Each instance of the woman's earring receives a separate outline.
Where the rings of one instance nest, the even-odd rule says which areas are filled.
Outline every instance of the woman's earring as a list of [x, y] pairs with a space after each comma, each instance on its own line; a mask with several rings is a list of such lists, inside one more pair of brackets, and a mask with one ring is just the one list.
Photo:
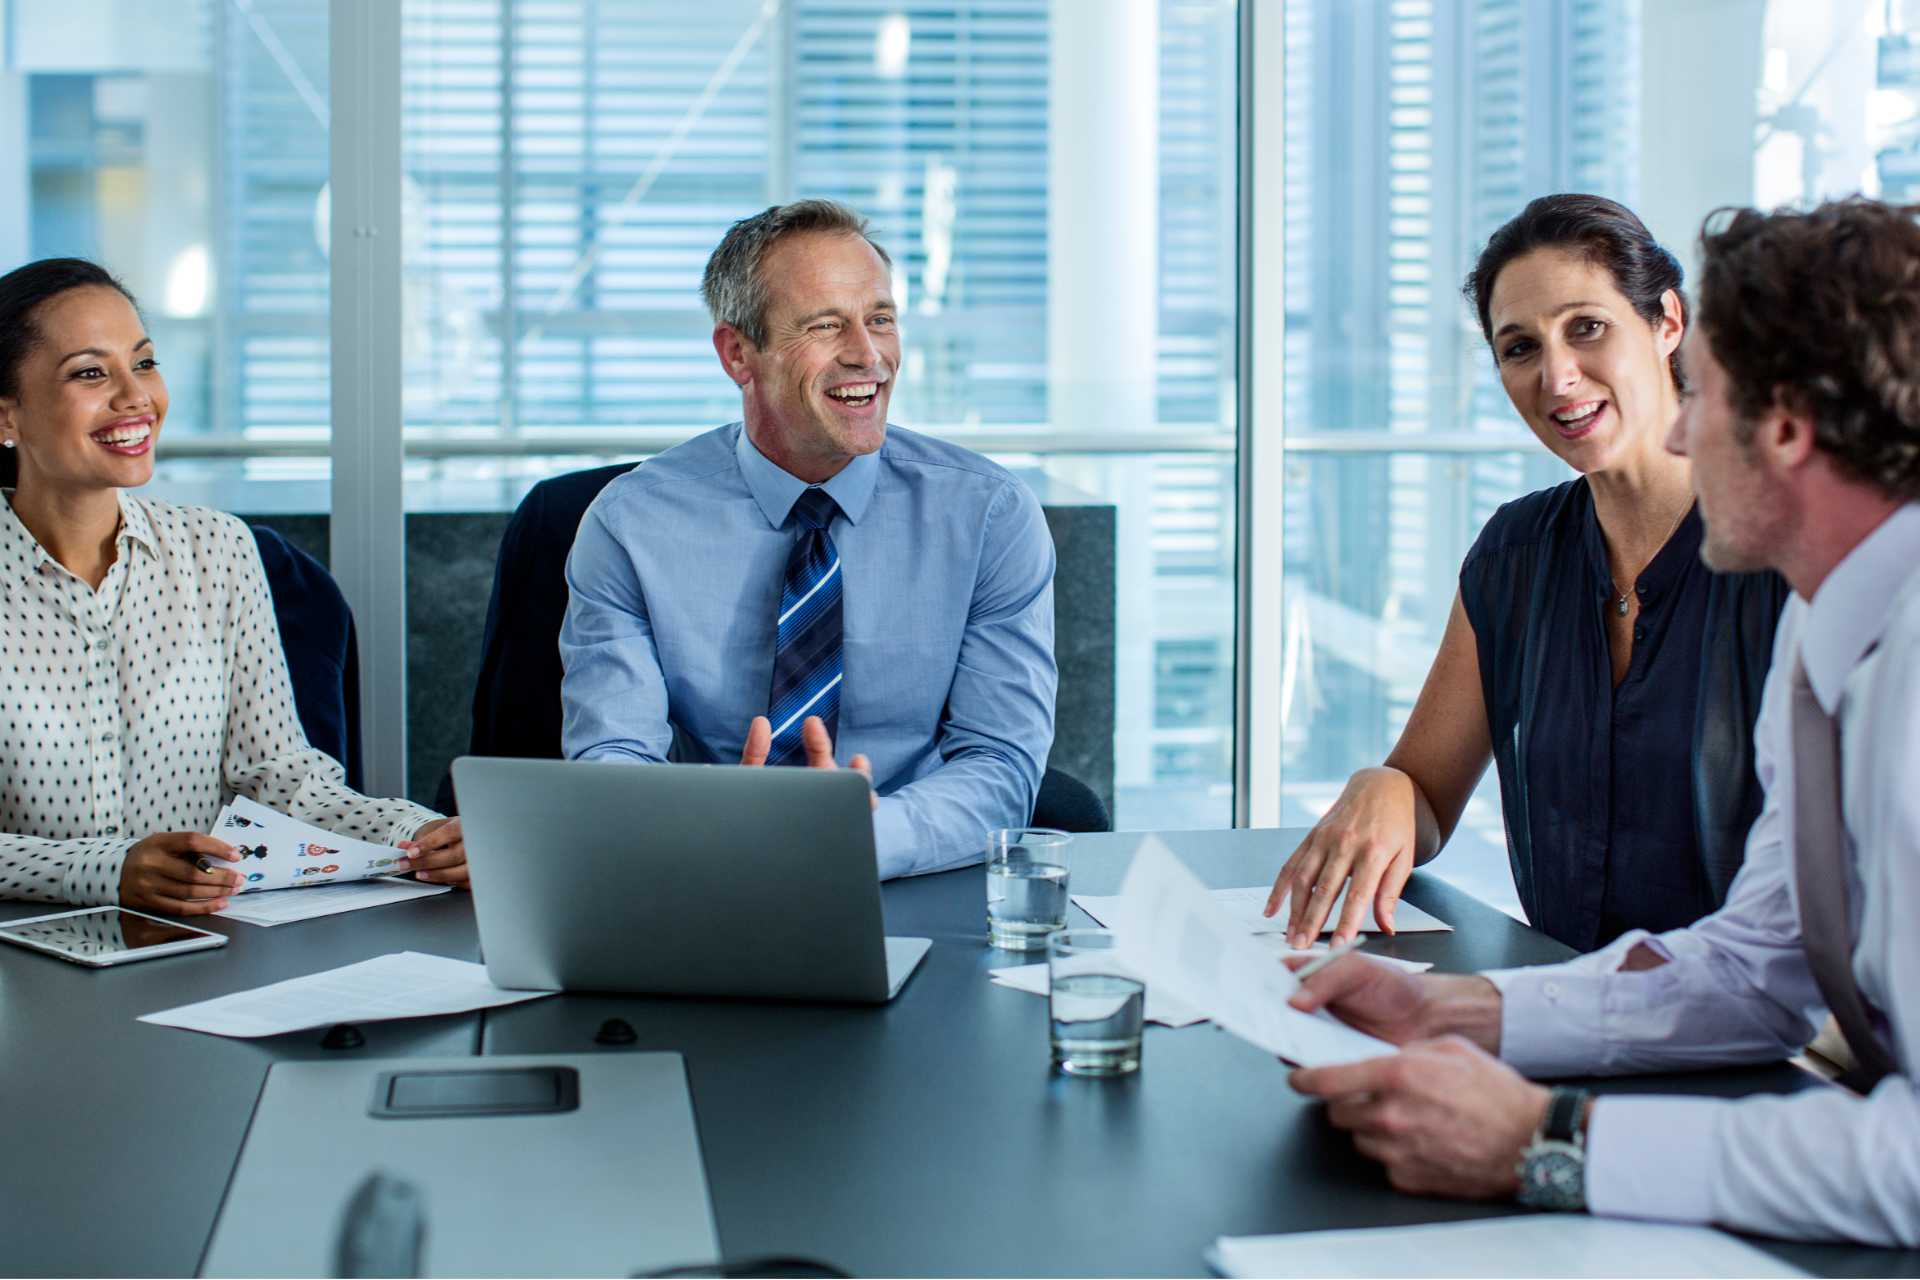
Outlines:
[[10, 449], [15, 448], [15, 441], [10, 438], [0, 442], [5, 448]]

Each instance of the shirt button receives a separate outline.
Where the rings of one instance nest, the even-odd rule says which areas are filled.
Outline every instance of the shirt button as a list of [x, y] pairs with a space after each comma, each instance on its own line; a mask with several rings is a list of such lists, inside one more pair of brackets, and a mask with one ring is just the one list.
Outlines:
[[1553, 981], [1549, 981], [1543, 985], [1542, 992], [1550, 1000], [1557, 1001], [1559, 997], [1561, 988], [1559, 983]]
[[1633, 636], [1636, 641], [1644, 640], [1645, 636], [1645, 628], [1641, 626], [1636, 626], [1634, 630]]
[[117, 836], [119, 832], [119, 827], [110, 825], [104, 828], [104, 834], [110, 836]]

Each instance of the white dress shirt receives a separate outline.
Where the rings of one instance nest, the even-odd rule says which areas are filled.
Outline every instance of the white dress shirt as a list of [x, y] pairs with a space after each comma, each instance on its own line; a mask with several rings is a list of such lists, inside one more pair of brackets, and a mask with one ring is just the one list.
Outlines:
[[137, 499], [123, 492], [115, 561], [97, 590], [57, 563], [21, 524], [8, 501], [0, 501], [0, 898], [98, 905], [117, 902], [122, 865], [133, 844], [156, 832], [209, 830], [225, 799], [237, 793], [343, 835], [385, 843], [407, 838], [436, 815], [405, 800], [370, 800], [345, 786], [342, 766], [309, 744], [297, 718], [273, 607], [255, 541], [242, 521], [217, 511]]
[[[1804, 662], [1814, 695], [1840, 727], [1854, 977], [1866, 1002], [1886, 1017], [1884, 1039], [1899, 1067], [1863, 1099], [1836, 1087], [1744, 1100], [1609, 1096], [1595, 1104], [1588, 1141], [1587, 1195], [1593, 1213], [1722, 1225], [1789, 1238], [1848, 1239], [1878, 1245], [1920, 1246], [1920, 1097], [1913, 1075], [1920, 1058], [1920, 631], [1920, 503], [1897, 510], [1834, 569], [1809, 603], [1795, 595], [1783, 612], [1756, 733], [1756, 768], [1768, 798], [1748, 840], [1746, 860], [1723, 909], [1688, 928], [1654, 935], [1631, 931], [1603, 950], [1565, 964], [1487, 974], [1503, 991], [1502, 1056], [1529, 1076], [1554, 1076], [1696, 1068], [1728, 1063], [1777, 1061], [1803, 1047], [1824, 1017], [1823, 1002], [1802, 950], [1792, 844], [1791, 682], [1797, 660]], [[1657, 969], [1615, 972], [1625, 955], [1642, 940], [1670, 961]]]

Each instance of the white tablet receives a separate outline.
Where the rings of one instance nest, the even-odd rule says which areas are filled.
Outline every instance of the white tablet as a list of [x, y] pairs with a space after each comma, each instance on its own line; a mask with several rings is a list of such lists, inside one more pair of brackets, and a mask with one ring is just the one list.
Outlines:
[[90, 967], [101, 967], [226, 945], [226, 936], [113, 905], [38, 916], [0, 924], [0, 939]]

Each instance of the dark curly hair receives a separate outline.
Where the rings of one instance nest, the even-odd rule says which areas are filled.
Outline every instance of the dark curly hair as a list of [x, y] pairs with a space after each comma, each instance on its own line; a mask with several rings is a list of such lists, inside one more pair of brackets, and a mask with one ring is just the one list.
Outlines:
[[[120, 281], [94, 262], [77, 258], [49, 258], [26, 264], [0, 277], [0, 398], [17, 398], [21, 365], [45, 337], [34, 320], [42, 305], [71, 289], [94, 286], [115, 289], [137, 310], [139, 304]], [[16, 487], [18, 479], [16, 451], [0, 448], [0, 487]]]
[[[1605, 268], [1636, 314], [1652, 326], [1664, 316], [1664, 294], [1671, 290], [1679, 300], [1683, 325], [1689, 319], [1683, 268], [1677, 259], [1657, 242], [1640, 218], [1621, 203], [1594, 194], [1564, 193], [1538, 197], [1491, 236], [1462, 287], [1465, 297], [1474, 308], [1484, 337], [1491, 343], [1491, 296], [1499, 274], [1515, 260], [1538, 249], [1555, 248], [1579, 254], [1588, 262]], [[1675, 388], [1684, 395], [1688, 388], [1677, 349], [1668, 363]]]
[[1856, 197], [1826, 203], [1808, 212], [1722, 209], [1709, 216], [1702, 231], [1701, 334], [1728, 375], [1730, 402], [1740, 422], [1735, 435], [1750, 443], [1759, 417], [1782, 397], [1814, 418], [1816, 443], [1849, 475], [1902, 500], [1920, 500], [1920, 221], [1920, 206], [1890, 204]]

